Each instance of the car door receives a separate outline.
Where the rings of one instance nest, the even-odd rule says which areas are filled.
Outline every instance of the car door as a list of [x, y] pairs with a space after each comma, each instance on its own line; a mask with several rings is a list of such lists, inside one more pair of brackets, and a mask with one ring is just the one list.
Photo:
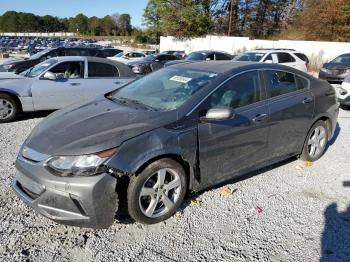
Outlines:
[[225, 83], [212, 93], [197, 110], [199, 116], [203, 116], [210, 108], [225, 107], [230, 107], [235, 110], [235, 114], [233, 118], [221, 121], [211, 121], [199, 122], [198, 127], [199, 153], [201, 176], [201, 183], [208, 185], [218, 182], [239, 171], [246, 170], [263, 161], [266, 159], [266, 155], [268, 132], [268, 108], [264, 89], [261, 83], [261, 76], [259, 71], [250, 71], [234, 77]]
[[62, 108], [67, 106], [73, 103], [80, 101], [81, 97], [81, 86], [83, 82], [84, 76], [84, 61], [71, 61], [67, 62], [63, 62], [56, 65], [47, 71], [54, 73], [56, 77], [56, 80], [49, 80], [44, 77], [45, 72], [39, 77], [35, 80], [32, 86], [32, 93], [34, 106], [35, 110], [53, 110]]
[[90, 61], [88, 62], [86, 78], [84, 79], [84, 83], [81, 87], [81, 97], [84, 99], [89, 99], [94, 97], [117, 89], [129, 82], [133, 80], [133, 78], [127, 77], [121, 77], [117, 66], [107, 63]]
[[313, 116], [314, 106], [314, 98], [309, 86], [309, 80], [301, 76], [291, 72], [275, 70], [264, 70], [264, 76], [269, 99], [268, 100], [270, 129], [269, 136], [269, 155], [273, 158], [283, 156], [290, 154], [298, 153], [305, 140]]

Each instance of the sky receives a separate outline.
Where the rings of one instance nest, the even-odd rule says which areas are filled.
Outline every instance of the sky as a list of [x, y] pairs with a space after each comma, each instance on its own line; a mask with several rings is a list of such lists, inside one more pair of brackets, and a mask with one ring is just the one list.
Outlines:
[[144, 9], [147, 4], [148, 0], [50, 0], [0, 0], [0, 15], [11, 10], [15, 11], [32, 13], [36, 15], [49, 15], [61, 17], [71, 17], [77, 15], [78, 13], [82, 13], [88, 16], [93, 16], [102, 17], [106, 15], [110, 15], [116, 13], [130, 13], [132, 20], [132, 25], [141, 27], [142, 23], [142, 17]]

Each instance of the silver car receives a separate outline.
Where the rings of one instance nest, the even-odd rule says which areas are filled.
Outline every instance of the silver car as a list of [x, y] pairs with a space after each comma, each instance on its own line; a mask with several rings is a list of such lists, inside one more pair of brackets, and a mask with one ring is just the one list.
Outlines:
[[18, 75], [13, 73], [4, 72], [0, 74], [0, 123], [8, 122], [13, 120], [20, 112], [28, 112], [60, 109], [76, 102], [83, 101], [119, 88], [135, 79], [135, 75], [128, 67], [121, 63], [102, 58], [88, 57], [58, 57], [49, 59]]

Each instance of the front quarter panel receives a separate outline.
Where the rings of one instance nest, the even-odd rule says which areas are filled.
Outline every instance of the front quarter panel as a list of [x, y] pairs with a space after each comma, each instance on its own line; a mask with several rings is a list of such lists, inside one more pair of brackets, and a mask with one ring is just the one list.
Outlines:
[[108, 161], [106, 165], [120, 172], [132, 175], [136, 174], [143, 165], [153, 159], [172, 156], [177, 156], [182, 158], [190, 167], [190, 179], [189, 177], [190, 190], [194, 185], [194, 175], [196, 163], [197, 141], [197, 129], [196, 125], [191, 127], [178, 129], [164, 128], [160, 128], [134, 138], [123, 143], [118, 149], [117, 154]]

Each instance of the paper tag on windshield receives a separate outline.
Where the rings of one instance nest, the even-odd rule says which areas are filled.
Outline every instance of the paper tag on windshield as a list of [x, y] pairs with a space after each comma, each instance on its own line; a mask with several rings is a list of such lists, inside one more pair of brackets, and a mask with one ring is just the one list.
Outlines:
[[170, 80], [186, 84], [187, 83], [193, 79], [191, 78], [180, 76], [174, 76], [170, 78]]

